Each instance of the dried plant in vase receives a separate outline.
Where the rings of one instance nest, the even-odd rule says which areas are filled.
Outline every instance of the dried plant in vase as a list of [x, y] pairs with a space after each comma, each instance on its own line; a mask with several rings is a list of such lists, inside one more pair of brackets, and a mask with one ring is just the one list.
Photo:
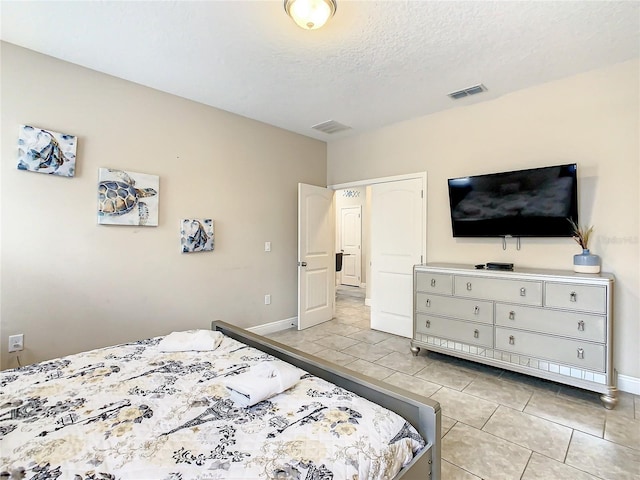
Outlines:
[[568, 219], [572, 227], [572, 238], [581, 246], [583, 250], [582, 254], [574, 255], [574, 271], [581, 273], [600, 273], [600, 256], [591, 254], [588, 247], [590, 239], [594, 229], [593, 226], [585, 227], [581, 227], [571, 219]]

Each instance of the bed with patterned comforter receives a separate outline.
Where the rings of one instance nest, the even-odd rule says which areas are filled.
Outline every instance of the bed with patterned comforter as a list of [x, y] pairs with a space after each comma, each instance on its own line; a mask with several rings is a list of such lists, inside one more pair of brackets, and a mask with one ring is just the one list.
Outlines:
[[268, 354], [227, 337], [215, 351], [163, 353], [158, 349], [160, 337], [152, 339], [95, 350], [0, 373], [0, 471], [15, 473], [24, 467], [26, 479], [119, 479], [123, 480], [256, 479], [389, 479], [426, 444], [417, 431], [400, 416], [350, 392], [307, 373], [292, 389], [250, 407], [243, 408], [232, 402], [225, 384], [225, 379], [243, 372], [259, 362], [272, 359]]

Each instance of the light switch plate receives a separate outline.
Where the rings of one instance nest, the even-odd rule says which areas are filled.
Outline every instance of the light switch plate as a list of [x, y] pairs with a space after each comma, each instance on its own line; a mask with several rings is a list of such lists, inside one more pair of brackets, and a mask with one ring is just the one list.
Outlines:
[[9, 353], [18, 351], [22, 351], [24, 348], [24, 334], [18, 334], [9, 336], [8, 341], [8, 351]]

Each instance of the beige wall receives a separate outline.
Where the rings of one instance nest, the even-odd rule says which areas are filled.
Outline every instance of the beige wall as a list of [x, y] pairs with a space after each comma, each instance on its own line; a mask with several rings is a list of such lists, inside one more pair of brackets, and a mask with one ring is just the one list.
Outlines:
[[[176, 329], [208, 328], [211, 319], [223, 319], [246, 328], [297, 316], [297, 302], [297, 182], [326, 185], [326, 143], [315, 140], [60, 61], [3, 42], [1, 49], [1, 234], [1, 308], [0, 346], [3, 368], [16, 366], [16, 358], [7, 356], [7, 335], [24, 332], [26, 350], [19, 355], [23, 364], [124, 341], [164, 334]], [[98, 167], [118, 168], [160, 176], [159, 227], [98, 226], [95, 214]], [[77, 173], [73, 179], [17, 170], [17, 136], [20, 123], [78, 136]], [[194, 217], [215, 219], [215, 251], [181, 255], [179, 245], [180, 219]], [[272, 242], [272, 252], [264, 253], [264, 241]], [[263, 297], [272, 294], [272, 304], [265, 307]]]
[[509, 240], [507, 250], [503, 252], [501, 239], [452, 239], [446, 179], [453, 177], [532, 167], [574, 162], [578, 163], [580, 222], [596, 226], [591, 251], [602, 256], [603, 270], [616, 274], [615, 301], [615, 363], [621, 375], [640, 380], [640, 302], [640, 243], [640, 177], [639, 64], [636, 60], [524, 90], [493, 100], [451, 110], [405, 122], [355, 137], [328, 143], [328, 184], [337, 184], [427, 170], [428, 177], [427, 260], [431, 262], [484, 263], [488, 261], [512, 262], [523, 267], [572, 269], [572, 255], [580, 253], [579, 247], [570, 239], [523, 239], [521, 251], [516, 251], [515, 240]]

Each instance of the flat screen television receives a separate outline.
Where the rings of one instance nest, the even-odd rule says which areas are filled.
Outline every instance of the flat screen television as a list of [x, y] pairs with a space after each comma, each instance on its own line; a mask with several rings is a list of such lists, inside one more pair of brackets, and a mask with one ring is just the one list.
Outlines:
[[448, 184], [453, 237], [572, 237], [572, 230], [569, 218], [578, 224], [577, 185], [577, 164], [560, 165], [449, 179]]

